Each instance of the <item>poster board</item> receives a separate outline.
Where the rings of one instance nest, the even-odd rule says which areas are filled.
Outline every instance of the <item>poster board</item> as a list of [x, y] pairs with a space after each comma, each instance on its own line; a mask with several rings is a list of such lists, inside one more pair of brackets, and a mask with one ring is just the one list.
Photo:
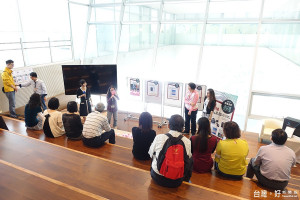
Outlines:
[[237, 102], [238, 96], [223, 92], [217, 91], [215, 91], [216, 100], [217, 100], [215, 109], [214, 109], [211, 121], [211, 126], [212, 134], [222, 139], [226, 139], [225, 138], [223, 131], [223, 127], [226, 122], [231, 121], [232, 121], [234, 115], [235, 109]]
[[154, 80], [146, 80], [145, 83], [145, 102], [148, 103], [154, 103], [161, 104], [162, 102], [162, 83], [158, 81]]
[[182, 99], [183, 85], [182, 83], [174, 82], [166, 82], [165, 85], [165, 101], [164, 105], [177, 107], [181, 107], [182, 103]]
[[141, 96], [141, 83], [139, 78], [129, 78], [129, 85], [130, 95], [133, 96]]
[[[202, 111], [203, 109], [204, 101], [206, 94], [207, 86], [205, 85], [196, 84], [196, 89], [199, 95], [199, 98], [197, 102], [198, 110], [198, 111]], [[185, 84], [185, 96], [188, 91], [188, 84]]]
[[12, 73], [15, 84], [17, 85], [26, 83], [31, 80], [30, 77], [30, 73], [33, 72], [32, 68], [26, 68], [24, 69], [18, 70], [14, 70], [13, 73]]

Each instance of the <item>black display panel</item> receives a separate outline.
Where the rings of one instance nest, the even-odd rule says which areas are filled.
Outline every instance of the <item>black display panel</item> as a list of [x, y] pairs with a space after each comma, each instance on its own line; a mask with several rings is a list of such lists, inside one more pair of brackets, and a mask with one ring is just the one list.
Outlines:
[[64, 80], [65, 92], [66, 95], [76, 95], [76, 91], [80, 86], [79, 82], [81, 79], [85, 79], [87, 83], [87, 87], [91, 90], [91, 94], [106, 94], [108, 89], [112, 85], [117, 88], [117, 65], [62, 65], [63, 76]]

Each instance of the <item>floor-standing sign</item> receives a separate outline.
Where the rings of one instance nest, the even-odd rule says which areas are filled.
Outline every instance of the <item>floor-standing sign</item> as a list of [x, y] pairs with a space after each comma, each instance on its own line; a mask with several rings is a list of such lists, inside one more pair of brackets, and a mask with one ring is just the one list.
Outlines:
[[211, 126], [212, 134], [213, 134], [222, 139], [226, 138], [225, 137], [223, 131], [223, 127], [225, 122], [232, 121], [237, 101], [238, 97], [238, 96], [230, 94], [224, 92], [220, 92], [215, 90], [216, 100], [217, 100], [215, 109], [214, 110], [211, 121]]

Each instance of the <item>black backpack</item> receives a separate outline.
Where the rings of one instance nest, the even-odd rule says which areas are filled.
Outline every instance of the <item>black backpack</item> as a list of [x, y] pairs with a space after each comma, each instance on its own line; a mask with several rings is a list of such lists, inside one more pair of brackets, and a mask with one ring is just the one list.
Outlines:
[[54, 137], [51, 130], [49, 123], [49, 119], [50, 115], [48, 114], [44, 116], [46, 117], [44, 118], [46, 118], [43, 126], [44, 134], [48, 137], [54, 138]]

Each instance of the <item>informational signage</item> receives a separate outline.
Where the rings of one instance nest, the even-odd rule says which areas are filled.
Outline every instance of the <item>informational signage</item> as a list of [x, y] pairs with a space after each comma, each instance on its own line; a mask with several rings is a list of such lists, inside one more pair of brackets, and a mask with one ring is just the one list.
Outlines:
[[140, 96], [141, 95], [140, 88], [140, 79], [136, 78], [131, 78], [129, 79], [130, 85], [130, 95], [136, 96]]
[[176, 107], [180, 108], [182, 105], [182, 101], [183, 85], [182, 83], [174, 82], [166, 82], [165, 84], [164, 97], [165, 95], [164, 101], [164, 105]]
[[223, 128], [225, 123], [229, 121], [232, 121], [238, 97], [238, 96], [230, 94], [223, 92], [215, 91], [216, 100], [217, 100], [215, 109], [214, 109], [211, 121], [211, 126], [212, 134], [222, 139], [225, 139], [225, 136], [223, 132]]
[[28, 69], [14, 70], [12, 74], [13, 76], [14, 81], [16, 85], [21, 84], [27, 83], [27, 82], [31, 80], [30, 77], [30, 73], [33, 72], [32, 68], [26, 68]]
[[158, 104], [162, 103], [162, 83], [158, 81], [154, 80], [146, 80], [145, 83], [145, 102], [148, 103], [158, 103]]

